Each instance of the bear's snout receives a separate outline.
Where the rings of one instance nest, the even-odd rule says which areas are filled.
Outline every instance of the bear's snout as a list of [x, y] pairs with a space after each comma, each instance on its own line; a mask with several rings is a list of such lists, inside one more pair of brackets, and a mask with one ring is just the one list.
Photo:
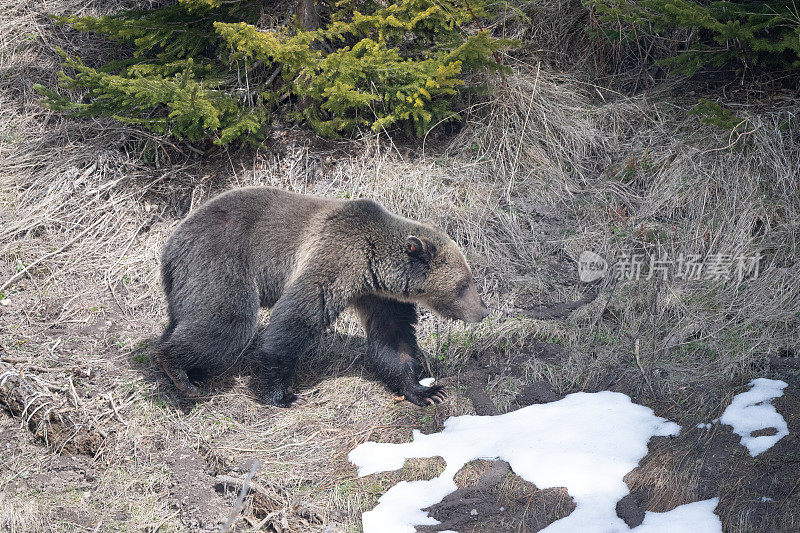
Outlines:
[[471, 312], [467, 312], [462, 319], [466, 322], [471, 323], [476, 323], [480, 322], [490, 314], [489, 308], [480, 300], [480, 307]]
[[476, 323], [480, 322], [490, 314], [490, 311], [475, 288], [469, 292], [466, 298], [462, 299], [461, 306], [461, 320], [470, 323]]

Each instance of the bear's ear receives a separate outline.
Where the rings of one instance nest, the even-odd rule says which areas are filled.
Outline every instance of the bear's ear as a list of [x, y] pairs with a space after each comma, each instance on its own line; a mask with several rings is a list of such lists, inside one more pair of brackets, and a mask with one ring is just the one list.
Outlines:
[[425, 260], [431, 259], [435, 254], [436, 248], [431, 242], [423, 238], [421, 238], [412, 235], [407, 238], [406, 245], [406, 252], [409, 256]]

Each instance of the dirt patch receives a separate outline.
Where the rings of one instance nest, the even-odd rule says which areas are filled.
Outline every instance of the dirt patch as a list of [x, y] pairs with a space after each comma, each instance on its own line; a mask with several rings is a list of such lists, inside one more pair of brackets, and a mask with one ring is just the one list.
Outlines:
[[540, 320], [550, 320], [560, 318], [564, 318], [574, 311], [594, 301], [597, 296], [597, 292], [592, 291], [587, 293], [578, 300], [570, 302], [562, 302], [546, 304], [539, 303], [535, 299], [528, 297], [522, 297], [517, 300], [517, 305], [520, 309], [520, 314], [523, 316]]
[[472, 488], [467, 488], [448, 495], [441, 503], [428, 510], [430, 515], [441, 523], [435, 528], [417, 528], [420, 532], [454, 530], [481, 531], [479, 524], [485, 526], [489, 523], [494, 523], [495, 527], [499, 526], [498, 522], [508, 514], [502, 515], [505, 510], [500, 504], [496, 496], [489, 491], [483, 491]]
[[566, 349], [560, 345], [552, 343], [538, 341], [534, 341], [527, 346], [525, 351], [528, 357], [533, 357], [547, 362], [556, 363], [564, 361], [568, 355]]
[[56, 523], [62, 526], [72, 525], [82, 527], [80, 528], [94, 529], [98, 524], [98, 520], [87, 512], [70, 508], [58, 507], [53, 510], [53, 517]]
[[225, 499], [215, 490], [217, 483], [214, 476], [209, 472], [205, 461], [201, 455], [187, 448], [179, 448], [166, 457], [166, 463], [170, 469], [172, 482], [169, 491], [169, 495], [172, 505], [180, 511], [181, 519], [185, 526], [193, 530], [218, 531], [221, 525], [228, 517], [232, 508], [232, 502]]
[[31, 488], [47, 493], [62, 493], [70, 490], [81, 491], [91, 490], [98, 474], [97, 469], [91, 459], [81, 455], [54, 455], [43, 467], [43, 471], [35, 474], [29, 478], [28, 482]]
[[616, 507], [616, 514], [631, 528], [637, 527], [643, 522], [646, 512], [643, 506], [643, 502], [647, 497], [647, 491], [642, 489], [630, 493], [618, 501]]
[[441, 523], [435, 526], [417, 527], [419, 533], [453, 530], [464, 532], [484, 533], [502, 531], [537, 532], [553, 522], [570, 514], [575, 508], [574, 502], [565, 489], [555, 488], [540, 490], [532, 484], [513, 474], [507, 476], [502, 472], [502, 483], [496, 484], [486, 483], [485, 480], [492, 480], [500, 470], [496, 463], [491, 463], [476, 484], [460, 488], [446, 497], [443, 501], [428, 509], [429, 514]]
[[525, 386], [517, 395], [513, 401], [513, 404], [522, 407], [537, 404], [553, 402], [559, 400], [559, 396], [555, 391], [550, 383], [545, 381], [535, 381]]

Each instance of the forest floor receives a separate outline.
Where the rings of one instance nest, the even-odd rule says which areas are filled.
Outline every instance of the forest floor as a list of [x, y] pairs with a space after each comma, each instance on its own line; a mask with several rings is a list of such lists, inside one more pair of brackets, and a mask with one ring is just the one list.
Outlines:
[[[617, 390], [683, 427], [679, 437], [652, 439], [648, 456], [625, 478], [633, 494], [617, 511], [633, 527], [647, 511], [665, 511], [689, 502], [719, 496], [717, 511], [726, 532], [797, 531], [800, 526], [800, 259], [800, 127], [797, 98], [782, 96], [735, 108], [745, 127], [730, 132], [705, 123], [689, 112], [695, 102], [667, 92], [626, 97], [555, 72], [534, 61], [516, 63], [506, 81], [490, 81], [490, 96], [469, 110], [460, 131], [411, 142], [369, 134], [356, 141], [322, 141], [298, 127], [276, 123], [265, 147], [199, 151], [108, 120], [68, 120], [41, 107], [32, 84], [55, 85], [58, 48], [101, 46], [44, 18], [43, 12], [109, 12], [112, 7], [71, 1], [46, 6], [32, 0], [0, 1], [0, 286], [0, 531], [216, 531], [229, 516], [245, 475], [259, 462], [237, 528], [282, 531], [359, 531], [361, 516], [398, 480], [427, 479], [443, 470], [440, 459], [414, 459], [399, 471], [358, 478], [346, 455], [363, 441], [407, 442], [413, 430], [437, 432], [450, 415], [502, 413], [578, 391]], [[221, 376], [206, 384], [198, 401], [185, 400], [155, 365], [150, 351], [167, 318], [158, 273], [159, 250], [179, 220], [211, 195], [232, 187], [259, 184], [333, 197], [375, 199], [394, 212], [442, 226], [462, 246], [494, 315], [476, 326], [453, 323], [423, 311], [418, 333], [431, 371], [449, 390], [446, 402], [426, 410], [395, 400], [363, 369], [364, 335], [353, 316], [345, 315], [298, 369], [298, 388], [309, 403], [289, 410], [263, 406], [251, 397], [247, 373]], [[474, 461], [457, 476], [465, 503], [447, 502], [431, 511], [445, 529], [468, 531], [536, 531], [572, 511], [572, 498], [562, 489], [540, 490], [491, 461]], [[755, 376], [785, 380], [790, 385], [775, 403], [791, 434], [753, 459], [727, 426], [695, 427], [716, 419]], [[686, 280], [680, 269], [691, 254], [701, 263], [727, 257], [727, 274]], [[577, 264], [582, 251], [596, 252], [611, 265], [606, 275], [590, 283], [580, 281]], [[643, 260], [641, 273], [620, 270], [633, 255]], [[666, 277], [649, 265], [666, 257]]]

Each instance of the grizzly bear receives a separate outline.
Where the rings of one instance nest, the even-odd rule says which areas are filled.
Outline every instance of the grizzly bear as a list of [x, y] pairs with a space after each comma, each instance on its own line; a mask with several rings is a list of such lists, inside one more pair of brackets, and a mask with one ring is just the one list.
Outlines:
[[[377, 375], [389, 388], [419, 406], [442, 401], [444, 388], [419, 384], [422, 367], [415, 332], [416, 302], [447, 318], [477, 323], [489, 314], [464, 257], [455, 244], [442, 230], [392, 214], [374, 201], [330, 199], [293, 193], [269, 187], [248, 187], [228, 191], [208, 201], [181, 222], [169, 238], [162, 252], [162, 284], [166, 294], [169, 322], [156, 348], [156, 359], [178, 389], [191, 396], [199, 394], [188, 375], [232, 365], [247, 349], [257, 362], [256, 392], [262, 401], [286, 408], [303, 401], [290, 389], [297, 361], [346, 307], [353, 307], [367, 332], [367, 358]], [[257, 334], [258, 311], [260, 307], [272, 308], [268, 325]]]

